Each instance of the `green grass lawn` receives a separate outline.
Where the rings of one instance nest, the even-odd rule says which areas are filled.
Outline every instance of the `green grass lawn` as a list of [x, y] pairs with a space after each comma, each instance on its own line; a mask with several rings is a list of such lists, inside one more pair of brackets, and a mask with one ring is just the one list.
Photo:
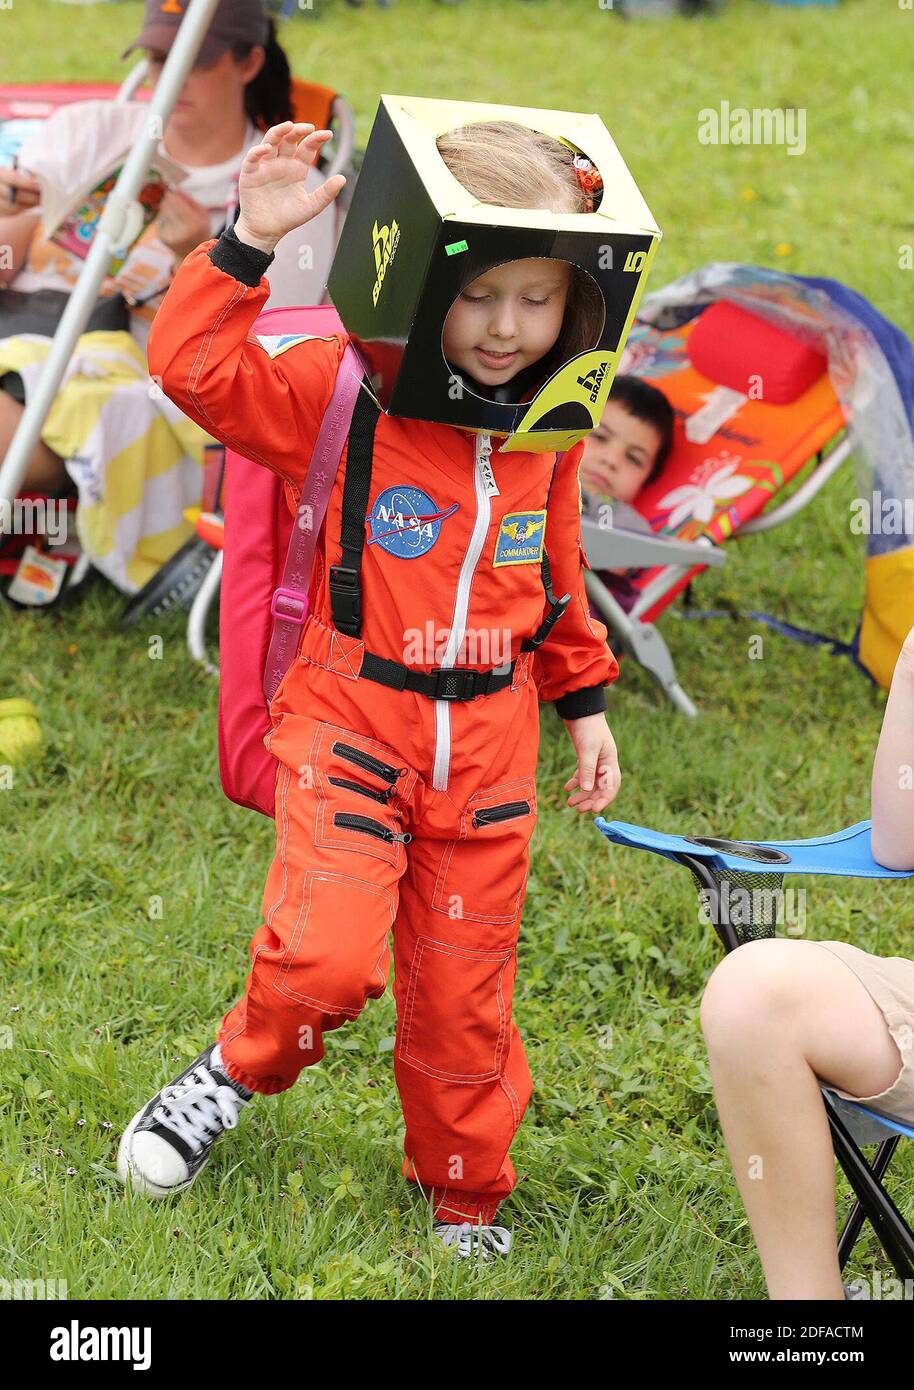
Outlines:
[[[720, 1138], [698, 1023], [699, 993], [719, 954], [686, 873], [654, 858], [609, 848], [586, 819], [566, 809], [561, 786], [573, 769], [572, 749], [554, 712], [544, 711], [535, 856], [522, 934], [516, 1010], [537, 1088], [513, 1153], [522, 1180], [503, 1213], [518, 1239], [510, 1261], [474, 1269], [431, 1248], [428, 1215], [398, 1176], [402, 1130], [390, 1059], [395, 1014], [390, 994], [329, 1041], [327, 1059], [280, 1098], [258, 1102], [186, 1198], [154, 1205], [127, 1197], [111, 1173], [119, 1134], [139, 1103], [205, 1045], [242, 984], [271, 849], [272, 824], [227, 802], [219, 792], [215, 745], [216, 685], [188, 661], [180, 620], [163, 624], [164, 659], [150, 660], [146, 633], [118, 629], [123, 598], [99, 580], [71, 608], [39, 618], [0, 613], [0, 696], [27, 696], [40, 707], [48, 755], [2, 795], [0, 1030], [0, 1278], [65, 1278], [72, 1298], [288, 1297], [734, 1299], [764, 1297], [764, 1285]], [[380, 92], [440, 95], [600, 112], [665, 232], [651, 283], [655, 286], [711, 259], [747, 261], [844, 280], [912, 334], [912, 272], [899, 270], [899, 247], [914, 238], [909, 75], [901, 59], [914, 14], [873, 0], [795, 11], [739, 0], [714, 19], [626, 23], [589, 0], [468, 0], [460, 7], [400, 0], [389, 10], [319, 3], [319, 18], [293, 20], [283, 34], [297, 73], [339, 86], [353, 104], [363, 147]], [[783, 837], [823, 834], [868, 815], [868, 781], [884, 700], [847, 661], [793, 644], [746, 621], [690, 623], [669, 612], [660, 622], [703, 717], [691, 723], [662, 703], [652, 683], [627, 660], [610, 704], [625, 780], [609, 815], [691, 833]], [[729, 547], [726, 568], [699, 581], [699, 603], [763, 609], [849, 639], [863, 596], [863, 556], [847, 525], [855, 485], [847, 467], [792, 526]], [[34, 0], [0, 11], [0, 80], [118, 79], [119, 53], [139, 27], [140, 3], [79, 8]], [[843, 938], [884, 954], [912, 954], [908, 887], [807, 879], [807, 934]], [[808, 150], [702, 146], [695, 137], [699, 109], [745, 106], [806, 108]], [[892, 1188], [901, 1207], [914, 1211], [914, 1162], [900, 1159]], [[853, 1262], [859, 1274], [886, 1267], [869, 1236]], [[750, 661], [750, 637], [762, 632], [764, 658]]]

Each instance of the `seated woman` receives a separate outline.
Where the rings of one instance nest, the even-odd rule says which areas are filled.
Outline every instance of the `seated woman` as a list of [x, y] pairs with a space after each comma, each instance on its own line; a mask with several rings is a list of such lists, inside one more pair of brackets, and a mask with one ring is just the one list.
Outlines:
[[[93, 564], [124, 592], [133, 593], [145, 583], [191, 533], [182, 511], [200, 500], [205, 433], [173, 407], [148, 379], [144, 347], [151, 319], [180, 262], [200, 242], [218, 234], [234, 214], [237, 179], [244, 153], [258, 139], [258, 124], [269, 126], [291, 117], [291, 72], [262, 0], [221, 0], [198, 56], [165, 127], [160, 149], [189, 172], [182, 185], [165, 194], [158, 216], [134, 246], [120, 272], [105, 281], [90, 327], [80, 338], [24, 475], [21, 491], [78, 491], [77, 525], [81, 544]], [[0, 213], [0, 243], [12, 248], [12, 268], [0, 272], [0, 284], [28, 294], [44, 288], [70, 292], [85, 262], [41, 234], [36, 213], [38, 182], [22, 171], [0, 168]], [[0, 459], [4, 455], [50, 348], [51, 337], [9, 329], [4, 335], [4, 292], [0, 288]], [[159, 0], [147, 0], [143, 29], [130, 49], [143, 49], [155, 85], [183, 14], [165, 14]], [[120, 315], [130, 330], [104, 328], [124, 292], [130, 312]]]
[[[844, 941], [765, 940], [744, 944], [722, 960], [709, 981], [701, 1007], [720, 1121], [736, 1178], [759, 1251], [771, 1299], [844, 1299], [837, 1253], [835, 1214], [835, 1165], [820, 1080], [843, 1096], [908, 1124], [914, 1123], [914, 958], [874, 956]], [[872, 782], [872, 854], [880, 864], [893, 869], [914, 869], [914, 793], [910, 771], [914, 763], [914, 628], [907, 637], [896, 666], [874, 762]]]
[[[581, 464], [582, 514], [603, 526], [651, 534], [651, 528], [633, 504], [644, 487], [659, 476], [672, 448], [674, 417], [671, 405], [658, 389], [638, 377], [622, 375], [614, 380], [599, 426], [587, 437]], [[637, 597], [637, 591], [624, 570], [598, 571], [599, 576], [625, 610], [630, 611]]]

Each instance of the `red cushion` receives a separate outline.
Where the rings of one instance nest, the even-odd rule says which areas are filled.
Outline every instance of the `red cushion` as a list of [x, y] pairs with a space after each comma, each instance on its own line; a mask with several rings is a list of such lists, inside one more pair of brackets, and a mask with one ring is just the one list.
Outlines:
[[712, 381], [769, 403], [788, 404], [794, 401], [816, 381], [828, 367], [825, 356], [759, 316], [729, 301], [719, 300], [703, 311], [687, 339], [688, 355], [696, 371]]

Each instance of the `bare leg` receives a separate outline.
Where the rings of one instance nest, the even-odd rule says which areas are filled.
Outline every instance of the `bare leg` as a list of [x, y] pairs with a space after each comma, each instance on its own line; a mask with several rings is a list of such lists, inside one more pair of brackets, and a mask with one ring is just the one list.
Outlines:
[[844, 1299], [837, 1256], [834, 1158], [818, 1077], [856, 1096], [876, 1095], [894, 1083], [902, 1060], [879, 1008], [851, 970], [813, 942], [766, 940], [741, 946], [722, 961], [709, 980], [702, 1003], [702, 1019], [721, 1124], [737, 1183], [756, 1240], [771, 1299]]
[[[24, 477], [20, 486], [20, 491], [54, 491], [64, 486], [68, 478], [63, 460], [40, 440], [34, 446]], [[0, 458], [4, 457], [17, 428], [24, 408], [4, 390], [0, 390]]]

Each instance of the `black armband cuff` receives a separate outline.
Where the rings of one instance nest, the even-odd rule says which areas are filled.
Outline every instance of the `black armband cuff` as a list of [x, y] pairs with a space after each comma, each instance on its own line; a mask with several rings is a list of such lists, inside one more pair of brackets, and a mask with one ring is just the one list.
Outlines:
[[607, 704], [604, 684], [591, 687], [587, 687], [570, 692], [554, 701], [556, 710], [560, 717], [566, 720], [571, 720], [606, 711]]
[[249, 287], [256, 288], [275, 256], [240, 241], [235, 234], [234, 227], [230, 226], [226, 228], [209, 252], [209, 257], [214, 266]]

